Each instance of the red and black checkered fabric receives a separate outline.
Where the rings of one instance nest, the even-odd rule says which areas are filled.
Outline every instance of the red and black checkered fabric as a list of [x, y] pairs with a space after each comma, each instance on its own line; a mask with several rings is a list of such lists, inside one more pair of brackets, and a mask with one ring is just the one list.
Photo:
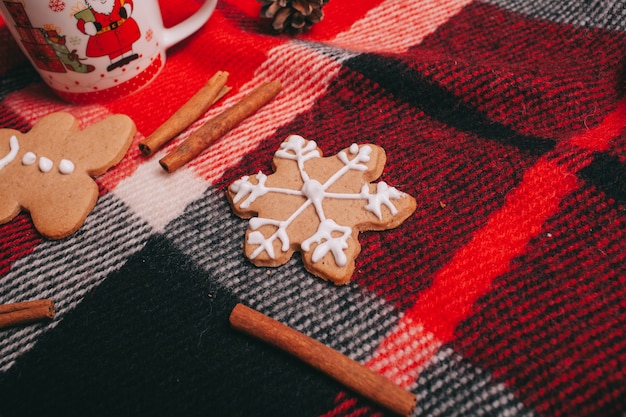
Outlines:
[[[97, 179], [101, 196], [80, 231], [58, 242], [39, 237], [26, 212], [0, 228], [0, 304], [52, 297], [58, 311], [54, 321], [0, 331], [0, 416], [381, 416], [388, 412], [289, 356], [229, 329], [228, 316], [235, 303], [242, 302], [340, 351], [417, 395], [414, 416], [624, 416], [626, 410], [626, 85], [626, 9], [622, 1], [492, 0], [488, 1], [332, 0], [324, 7], [325, 19], [298, 37], [271, 34], [259, 14], [260, 2], [221, 0], [207, 26], [169, 51], [165, 68], [155, 81], [135, 95], [104, 104], [72, 105], [56, 98], [18, 51], [5, 26], [0, 26], [0, 127], [27, 132], [38, 119], [53, 111], [69, 111], [86, 126], [110, 114], [128, 114], [139, 128], [131, 148], [120, 164]], [[242, 245], [247, 223], [233, 214], [224, 195], [226, 187], [241, 176], [270, 171], [272, 155], [290, 133], [313, 140], [329, 156], [355, 142], [378, 144], [388, 152], [382, 180], [417, 198], [417, 211], [396, 230], [360, 234], [362, 248], [351, 283], [338, 288], [307, 273], [299, 256], [279, 268], [256, 268], [243, 255]], [[163, 150], [162, 156], [206, 121], [240, 99], [264, 80], [280, 79], [284, 90], [272, 101], [175, 174], [164, 174], [155, 158], [143, 157], [136, 146], [219, 70], [229, 71], [232, 92]], [[162, 1], [166, 25], [176, 24], [198, 8], [199, 2]]]

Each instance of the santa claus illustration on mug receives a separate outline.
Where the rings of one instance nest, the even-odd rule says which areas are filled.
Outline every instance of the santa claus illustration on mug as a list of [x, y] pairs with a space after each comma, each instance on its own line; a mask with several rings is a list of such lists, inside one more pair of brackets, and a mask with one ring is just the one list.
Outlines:
[[134, 8], [132, 0], [85, 0], [88, 8], [75, 14], [78, 29], [89, 36], [86, 51], [86, 57], [99, 57], [108, 56], [111, 62], [107, 68], [107, 72], [122, 67], [139, 57], [133, 50], [133, 45], [140, 37], [140, 31], [136, 22], [131, 16]]

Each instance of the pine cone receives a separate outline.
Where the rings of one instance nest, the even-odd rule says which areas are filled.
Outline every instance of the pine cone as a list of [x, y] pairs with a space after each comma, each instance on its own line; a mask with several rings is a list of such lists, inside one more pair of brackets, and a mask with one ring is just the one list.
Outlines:
[[275, 32], [280, 33], [299, 34], [307, 30], [314, 24], [322, 20], [323, 16], [322, 8], [330, 0], [256, 0], [263, 3], [261, 7], [261, 17], [272, 19], [272, 28]]

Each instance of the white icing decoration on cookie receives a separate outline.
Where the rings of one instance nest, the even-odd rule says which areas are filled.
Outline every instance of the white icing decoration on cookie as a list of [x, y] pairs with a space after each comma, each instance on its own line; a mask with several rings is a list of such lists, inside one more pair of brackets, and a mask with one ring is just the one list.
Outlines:
[[[314, 263], [320, 261], [328, 252], [332, 252], [338, 266], [345, 266], [347, 262], [347, 258], [343, 250], [349, 247], [347, 242], [351, 235], [352, 231], [350, 227], [338, 225], [333, 219], [325, 219], [320, 224], [316, 233], [302, 242], [301, 247], [304, 251], [309, 251], [312, 242], [318, 243], [312, 255], [312, 260]], [[340, 237], [334, 237], [333, 232], [341, 233]]]
[[268, 177], [260, 171], [255, 177], [258, 181], [258, 184], [253, 184], [249, 181], [250, 177], [249, 176], [245, 176], [233, 183], [230, 187], [231, 191], [235, 192], [236, 194], [233, 200], [236, 204], [245, 196], [249, 194], [249, 197], [240, 204], [240, 207], [244, 208], [248, 208], [251, 203], [261, 196], [270, 192], [275, 192], [292, 195], [301, 195], [301, 191], [288, 189], [265, 187], [265, 183]]
[[306, 140], [302, 137], [297, 135], [293, 135], [289, 137], [288, 142], [284, 142], [280, 145], [280, 149], [275, 153], [275, 157], [291, 160], [296, 160], [302, 177], [306, 182], [309, 178], [304, 168], [304, 163], [309, 159], [322, 157], [317, 149], [317, 145], [313, 140], [304, 145]]
[[37, 155], [32, 152], [26, 152], [23, 157], [22, 160], [22, 164], [26, 166], [29, 166], [35, 163], [37, 159]]
[[17, 137], [14, 135], [12, 135], [9, 140], [9, 145], [10, 149], [9, 153], [0, 160], [0, 169], [2, 169], [14, 160], [17, 155], [19, 151], [19, 143]]
[[50, 171], [51, 170], [53, 166], [53, 162], [49, 159], [45, 157], [40, 157], [39, 162], [39, 168], [41, 172], [46, 173]]
[[[75, 169], [75, 165], [72, 161], [65, 159], [61, 159], [58, 169], [61, 174], [68, 175], [73, 173]], [[38, 166], [40, 170], [45, 173], [50, 172], [54, 164], [50, 159], [45, 157], [40, 157]], [[28, 166], [32, 165], [37, 161], [37, 157], [35, 153], [29, 151], [24, 154], [22, 158], [22, 165]]]
[[65, 159], [60, 160], [59, 168], [59, 172], [62, 174], [68, 175], [73, 173], [75, 168], [75, 166], [73, 162], [69, 160]]
[[[369, 168], [365, 163], [369, 162], [372, 148], [366, 145], [362, 146], [353, 143], [349, 149], [352, 159], [343, 150], [336, 155], [344, 165], [339, 169], [323, 184], [316, 180], [310, 178], [304, 167], [304, 161], [321, 156], [314, 141], [307, 142], [301, 136], [291, 135], [275, 153], [275, 157], [296, 161], [304, 184], [300, 190], [272, 187], [266, 187], [267, 176], [260, 172], [255, 176], [257, 183], [252, 183], [249, 176], [245, 176], [231, 184], [230, 190], [235, 193], [233, 200], [235, 204], [244, 199], [239, 207], [248, 208], [258, 198], [271, 192], [282, 194], [303, 196], [307, 199], [285, 220], [280, 220], [256, 217], [249, 220], [249, 226], [252, 231], [248, 235], [247, 243], [259, 246], [249, 256], [252, 260], [264, 251], [271, 259], [275, 259], [273, 242], [277, 239], [281, 241], [281, 249], [284, 253], [290, 249], [290, 240], [286, 230], [306, 208], [313, 205], [320, 221], [316, 232], [301, 243], [301, 249], [306, 252], [310, 251], [312, 243], [317, 243], [311, 257], [314, 263], [320, 261], [327, 253], [331, 252], [338, 266], [346, 266], [347, 260], [344, 250], [348, 247], [348, 240], [352, 234], [352, 227], [338, 225], [333, 219], [327, 219], [323, 207], [323, 202], [325, 198], [361, 200], [368, 201], [364, 208], [382, 220], [382, 205], [386, 206], [394, 216], [399, 212], [390, 200], [402, 198], [405, 194], [383, 182], [379, 182], [375, 193], [371, 194], [367, 183], [362, 186], [360, 193], [333, 193], [325, 191], [350, 170], [365, 171]], [[266, 225], [276, 226], [276, 231], [267, 238], [257, 229]]]
[[364, 207], [374, 213], [381, 221], [382, 219], [381, 205], [386, 205], [394, 217], [398, 212], [395, 206], [391, 203], [390, 199], [399, 199], [405, 195], [394, 187], [389, 187], [387, 183], [380, 181], [382, 182], [377, 183], [377, 190], [376, 194], [369, 194], [369, 187], [365, 184], [362, 189], [361, 195], [368, 199], [368, 204]]

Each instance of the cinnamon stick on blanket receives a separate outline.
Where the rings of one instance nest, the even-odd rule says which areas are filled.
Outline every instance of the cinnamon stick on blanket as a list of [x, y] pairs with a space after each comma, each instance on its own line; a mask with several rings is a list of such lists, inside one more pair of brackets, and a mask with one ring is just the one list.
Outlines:
[[225, 85], [229, 74], [223, 71], [219, 71], [213, 75], [205, 85], [197, 92], [167, 120], [150, 135], [142, 141], [138, 145], [141, 152], [146, 156], [150, 156], [166, 143], [178, 135], [204, 114], [211, 106], [225, 95], [231, 89]]
[[10, 327], [22, 324], [26, 324], [47, 319], [52, 319], [55, 313], [53, 300], [44, 299], [40, 300], [31, 301], [0, 305], [0, 328]]
[[241, 304], [237, 304], [232, 311], [229, 319], [232, 326], [236, 329], [264, 341], [293, 355], [326, 374], [358, 393], [397, 414], [404, 416], [410, 415], [416, 404], [416, 396], [412, 393], [393, 383], [389, 380], [339, 352], [263, 314]]
[[231, 130], [242, 121], [254, 113], [262, 107], [279, 93], [282, 87], [279, 81], [272, 81], [263, 83], [251, 92], [240, 101], [222, 113], [210, 120], [202, 126], [183, 142], [173, 151], [162, 158], [159, 162], [165, 171], [172, 173], [200, 154], [214, 142]]

